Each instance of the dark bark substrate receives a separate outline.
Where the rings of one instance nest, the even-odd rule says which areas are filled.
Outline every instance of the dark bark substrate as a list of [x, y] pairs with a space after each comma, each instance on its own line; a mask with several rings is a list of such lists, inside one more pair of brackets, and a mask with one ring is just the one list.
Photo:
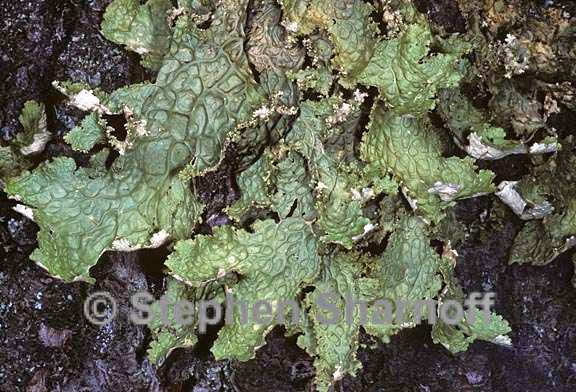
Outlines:
[[[14, 204], [1, 194], [0, 206], [0, 391], [47, 391], [310, 391], [313, 373], [312, 360], [278, 329], [269, 335], [267, 345], [258, 351], [256, 359], [246, 363], [216, 362], [208, 352], [212, 336], [208, 336], [194, 349], [178, 349], [161, 368], [155, 369], [144, 355], [150, 338], [148, 329], [127, 322], [128, 300], [131, 293], [144, 288], [158, 294], [163, 288], [162, 264], [167, 251], [146, 251], [130, 254], [108, 253], [94, 269], [95, 287], [82, 283], [65, 284], [49, 277], [27, 258], [36, 245], [36, 225], [10, 210]], [[359, 357], [365, 366], [356, 379], [347, 378], [335, 387], [337, 391], [498, 391], [515, 392], [576, 391], [576, 292], [570, 282], [573, 270], [568, 254], [547, 267], [507, 266], [509, 246], [522, 224], [510, 215], [506, 226], [494, 232], [481, 229], [469, 236], [458, 248], [458, 276], [467, 291], [496, 291], [498, 298], [496, 310], [511, 322], [513, 348], [475, 342], [467, 353], [453, 355], [430, 340], [430, 327], [424, 326], [402, 332], [386, 346], [364, 335]], [[138, 66], [138, 60], [104, 39], [98, 32], [98, 24], [108, 0], [0, 0], [0, 130], [3, 139], [8, 140], [18, 131], [17, 117], [25, 100], [36, 99], [47, 104], [50, 128], [55, 135], [43, 158], [58, 155], [71, 155], [80, 160], [86, 158], [73, 153], [62, 141], [62, 136], [77, 123], [80, 113], [63, 105], [62, 98], [49, 86], [52, 80], [84, 81], [108, 91], [127, 84], [144, 80], [149, 76]], [[94, 327], [82, 315], [82, 301], [91, 291], [108, 290], [120, 301], [120, 317], [104, 328]], [[211, 202], [209, 216], [235, 197], [229, 166], [225, 165], [223, 169], [199, 184], [202, 197]], [[420, 1], [416, 2], [437, 23], [444, 25], [448, 31], [461, 31], [466, 25], [451, 1]], [[481, 214], [491, 206], [492, 198], [481, 198], [459, 203], [458, 218], [469, 227], [481, 227]], [[500, 171], [514, 170], [515, 164], [500, 166]]]

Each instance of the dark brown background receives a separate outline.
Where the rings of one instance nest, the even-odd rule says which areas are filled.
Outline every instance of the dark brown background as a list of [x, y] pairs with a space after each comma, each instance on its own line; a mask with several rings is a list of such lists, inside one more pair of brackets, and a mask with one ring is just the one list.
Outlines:
[[[150, 338], [148, 329], [127, 323], [125, 319], [130, 293], [145, 288], [159, 295], [163, 288], [162, 264], [166, 250], [121, 254], [107, 254], [92, 272], [97, 281], [94, 288], [82, 283], [64, 284], [49, 277], [26, 257], [35, 247], [36, 225], [10, 210], [13, 204], [0, 192], [0, 391], [195, 391], [310, 391], [313, 370], [310, 358], [278, 329], [268, 337], [268, 345], [259, 351], [256, 359], [246, 363], [215, 362], [208, 351], [215, 331], [203, 338], [196, 350], [178, 349], [160, 369], [155, 369], [144, 356]], [[458, 275], [466, 291], [495, 291], [498, 296], [497, 310], [512, 324], [512, 349], [478, 341], [465, 353], [453, 355], [430, 341], [430, 327], [424, 326], [402, 332], [385, 346], [365, 335], [359, 357], [365, 366], [356, 379], [348, 378], [335, 387], [337, 391], [427, 392], [446, 391], [567, 392], [576, 390], [576, 291], [570, 283], [573, 270], [568, 254], [547, 267], [507, 266], [510, 243], [522, 224], [511, 213], [504, 228], [493, 231], [482, 226], [479, 216], [495, 202], [490, 196], [459, 203], [458, 219], [472, 229], [472, 234], [459, 246]], [[50, 87], [51, 80], [84, 81], [108, 91], [152, 77], [139, 66], [137, 57], [106, 41], [97, 31], [107, 0], [0, 0], [0, 135], [6, 143], [19, 131], [17, 118], [25, 100], [35, 99], [47, 104], [50, 130], [56, 135], [41, 159], [57, 155], [69, 155], [81, 160], [87, 157], [70, 152], [61, 137], [79, 121], [81, 113], [64, 105], [61, 96]], [[121, 302], [119, 319], [107, 327], [99, 329], [87, 323], [82, 316], [82, 301], [92, 289], [110, 290]], [[200, 184], [201, 195], [210, 205], [210, 214], [216, 213], [237, 196], [229, 166], [225, 166]], [[416, 3], [437, 24], [449, 31], [462, 31], [467, 25], [453, 0], [420, 0]], [[490, 167], [503, 177], [516, 176], [524, 171], [522, 160], [514, 158]], [[557, 117], [555, 126], [574, 126], [569, 117]], [[559, 6], [576, 13], [574, 5], [568, 2], [555, 2]], [[539, 12], [545, 3], [533, 1], [533, 12]]]

